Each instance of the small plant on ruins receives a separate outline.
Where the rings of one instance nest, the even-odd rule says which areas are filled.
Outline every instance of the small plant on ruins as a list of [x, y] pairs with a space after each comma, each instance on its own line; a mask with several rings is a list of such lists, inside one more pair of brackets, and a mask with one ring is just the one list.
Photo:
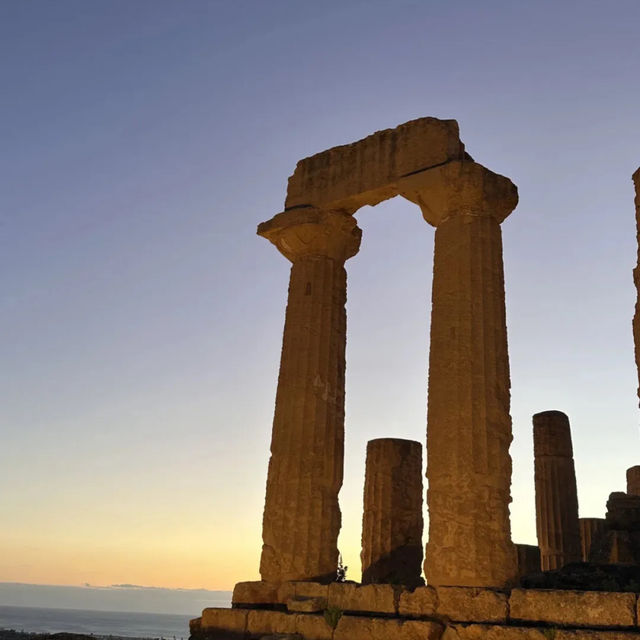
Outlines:
[[339, 553], [337, 570], [336, 575], [336, 582], [346, 582], [346, 573], [348, 569], [348, 566], [344, 565], [341, 553]]
[[324, 614], [324, 618], [326, 622], [334, 631], [337, 626], [339, 621], [343, 614], [343, 612], [340, 608], [331, 606], [325, 609]]

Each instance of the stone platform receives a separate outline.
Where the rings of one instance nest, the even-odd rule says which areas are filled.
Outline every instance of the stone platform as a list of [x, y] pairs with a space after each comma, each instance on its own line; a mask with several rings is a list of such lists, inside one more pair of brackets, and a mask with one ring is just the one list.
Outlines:
[[191, 640], [242, 640], [266, 638], [296, 640], [609, 640], [640, 639], [638, 593], [520, 589], [509, 591], [454, 587], [419, 587], [413, 590], [394, 585], [360, 585], [353, 583], [333, 583], [328, 585], [306, 582], [288, 582], [278, 586], [263, 582], [244, 582], [235, 586], [232, 609], [206, 608], [201, 617], [191, 621]]

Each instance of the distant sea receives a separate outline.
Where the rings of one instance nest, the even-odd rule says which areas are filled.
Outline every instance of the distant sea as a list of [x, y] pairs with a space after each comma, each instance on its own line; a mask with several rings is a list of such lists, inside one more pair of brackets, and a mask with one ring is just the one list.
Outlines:
[[[10, 629], [18, 631], [46, 633], [69, 632], [100, 636], [113, 636], [143, 638], [186, 639], [189, 635], [189, 620], [200, 615], [204, 606], [229, 607], [231, 602], [231, 592], [221, 591], [152, 589], [128, 586], [105, 588], [90, 588], [62, 587], [0, 583], [0, 629]], [[127, 609], [126, 611], [107, 610], [109, 603], [112, 609]], [[136, 611], [137, 606], [148, 612]]]

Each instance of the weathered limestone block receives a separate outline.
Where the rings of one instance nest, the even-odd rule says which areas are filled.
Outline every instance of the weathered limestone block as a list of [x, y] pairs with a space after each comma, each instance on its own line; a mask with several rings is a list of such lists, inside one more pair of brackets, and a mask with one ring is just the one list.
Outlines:
[[640, 496], [640, 466], [634, 466], [629, 468], [626, 472], [627, 488], [627, 494], [634, 496]]
[[297, 615], [277, 611], [259, 610], [250, 610], [248, 613], [246, 631], [250, 637], [259, 637], [269, 634], [292, 634], [296, 632], [296, 625]]
[[362, 586], [352, 583], [333, 583], [329, 585], [328, 596], [328, 607], [335, 607], [348, 612], [366, 612], [392, 614], [396, 614], [396, 589], [390, 585], [371, 584]]
[[395, 619], [390, 619], [371, 617], [351, 616], [343, 615], [340, 619], [334, 633], [333, 640], [394, 640], [401, 637], [402, 621]]
[[576, 482], [569, 418], [561, 411], [546, 411], [533, 415], [534, 457], [537, 535], [541, 554], [541, 565], [543, 570], [558, 569], [571, 562], [579, 562], [582, 558]]
[[423, 520], [422, 513], [423, 496], [422, 487], [422, 447], [420, 443], [404, 439], [385, 438], [369, 441], [367, 447], [362, 534], [362, 583], [386, 583], [407, 585], [413, 587], [424, 583], [421, 577]]
[[343, 480], [345, 355], [346, 333], [346, 273], [343, 263], [358, 252], [361, 232], [352, 216], [329, 211], [307, 209], [281, 213], [258, 227], [258, 233], [271, 241], [292, 263], [274, 419], [263, 522], [263, 546], [260, 569], [264, 581], [309, 580], [328, 582], [335, 579], [338, 559], [337, 539], [341, 523], [338, 495]]
[[441, 638], [444, 628], [440, 623], [433, 621], [426, 621], [408, 620], [402, 623], [400, 634], [400, 640], [438, 640]]
[[498, 626], [479, 624], [462, 625], [458, 624], [448, 626], [445, 631], [442, 640], [551, 640], [549, 638], [558, 639], [549, 633], [549, 629], [533, 628], [526, 627]]
[[427, 582], [432, 585], [502, 587], [514, 582], [517, 572], [515, 549], [511, 541], [509, 514], [511, 471], [509, 448], [512, 438], [511, 420], [509, 412], [510, 394], [501, 235], [500, 224], [517, 204], [517, 189], [510, 180], [472, 162], [451, 162], [443, 166], [405, 178], [399, 183], [400, 194], [419, 205], [427, 222], [436, 225], [429, 366], [427, 447], [429, 534], [424, 566]]
[[479, 588], [436, 587], [438, 605], [437, 603], [436, 615], [455, 622], [506, 622], [508, 614], [507, 596], [503, 593]]
[[247, 630], [247, 621], [250, 612], [246, 610], [222, 608], [205, 608], [202, 613], [200, 625], [200, 629], [210, 637], [214, 638], [219, 637], [226, 639], [239, 638], [243, 638]]
[[287, 600], [287, 610], [291, 612], [310, 613], [315, 613], [324, 611], [327, 607], [327, 599], [320, 597], [295, 597]]
[[302, 636], [306, 640], [331, 640], [333, 635], [333, 630], [326, 622], [324, 615], [310, 615], [300, 614], [295, 617], [295, 626], [296, 632]]
[[540, 622], [558, 625], [581, 627], [628, 627], [636, 625], [636, 594], [630, 593], [534, 590], [513, 589], [509, 601], [511, 619], [530, 622]]
[[606, 527], [606, 521], [602, 518], [580, 518], [579, 522], [581, 541], [581, 553], [583, 562], [588, 562], [590, 559], [592, 546], [594, 542], [605, 533]]
[[403, 124], [395, 128], [377, 132], [355, 143], [332, 148], [298, 162], [294, 174], [290, 177], [285, 206], [286, 210], [302, 206], [314, 206], [345, 211], [351, 213], [365, 205], [374, 205], [398, 194], [397, 181], [402, 177], [453, 160], [460, 160], [465, 157], [464, 146], [460, 141], [458, 126], [456, 120], [441, 120], [434, 118], [421, 118]]
[[278, 602], [285, 603], [290, 599], [295, 598], [322, 598], [326, 600], [328, 596], [328, 584], [300, 581], [289, 581], [281, 584], [278, 589]]
[[437, 602], [436, 590], [432, 587], [428, 586], [418, 587], [412, 591], [403, 590], [400, 594], [398, 608], [398, 615], [405, 617], [418, 618], [431, 616], [435, 613]]
[[534, 545], [516, 544], [518, 572], [518, 579], [529, 574], [541, 571], [541, 557], [539, 547]]
[[[635, 187], [635, 202], [636, 216], [637, 234], [638, 250], [637, 265], [633, 271], [634, 282], [637, 290], [637, 298], [635, 308], [635, 313], [633, 319], [633, 330], [635, 350], [635, 358], [640, 381], [640, 167], [633, 175], [633, 180]], [[638, 394], [640, 398], [640, 385], [638, 388]]]
[[246, 581], [237, 583], [234, 588], [232, 598], [232, 603], [233, 607], [247, 608], [253, 605], [259, 605], [274, 604], [282, 602], [278, 597], [279, 584], [275, 583], [260, 581]]
[[624, 631], [580, 630], [554, 629], [555, 633], [555, 640], [638, 640], [640, 637], [640, 632], [636, 631]]
[[189, 620], [189, 625], [190, 635], [195, 636], [202, 631], [202, 624], [201, 626], [202, 618], [200, 617]]

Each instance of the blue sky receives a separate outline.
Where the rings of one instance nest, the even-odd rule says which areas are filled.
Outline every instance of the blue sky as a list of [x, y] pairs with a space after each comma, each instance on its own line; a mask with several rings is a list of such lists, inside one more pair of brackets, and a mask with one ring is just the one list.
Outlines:
[[[0, 306], [0, 370], [1, 482], [0, 580], [66, 584], [132, 583], [158, 586], [222, 588], [257, 576], [263, 496], [289, 266], [273, 247], [254, 234], [256, 225], [283, 209], [287, 178], [300, 158], [421, 116], [457, 119], [468, 150], [476, 160], [518, 184], [521, 203], [503, 225], [514, 426], [512, 525], [516, 542], [535, 542], [531, 413], [552, 408], [566, 411], [572, 422], [581, 516], [602, 516], [609, 491], [624, 488], [624, 469], [639, 462], [637, 382], [631, 328], [635, 292], [631, 274], [637, 256], [631, 174], [640, 164], [639, 4], [634, 0], [540, 2], [228, 0], [8, 1], [0, 4]], [[430, 292], [433, 233], [413, 204], [397, 199], [356, 213], [363, 232], [362, 251], [348, 263], [347, 444], [341, 547], [357, 578], [365, 446], [368, 439], [391, 435], [424, 441]]]

